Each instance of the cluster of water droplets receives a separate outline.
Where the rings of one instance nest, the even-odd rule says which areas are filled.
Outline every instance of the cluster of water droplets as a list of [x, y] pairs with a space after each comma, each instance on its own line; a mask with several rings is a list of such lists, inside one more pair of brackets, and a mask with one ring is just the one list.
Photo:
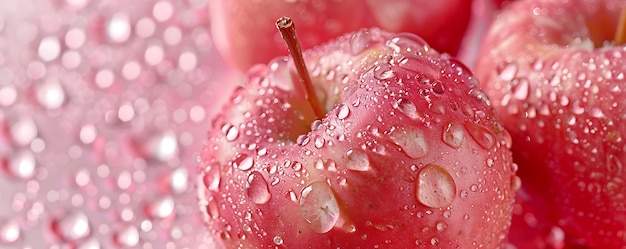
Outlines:
[[197, 154], [201, 150], [211, 109], [210, 102], [221, 96], [213, 72], [224, 70], [213, 50], [208, 28], [206, 1], [134, 1], [131, 8], [122, 3], [88, 0], [69, 0], [65, 1], [4, 1], [0, 4], [0, 50], [5, 52], [0, 57], [0, 200], [7, 205], [0, 206], [0, 247], [49, 248], [71, 247], [76, 248], [141, 247], [145, 248], [208, 247], [212, 245], [199, 227], [202, 223], [197, 217], [197, 198], [191, 186]]

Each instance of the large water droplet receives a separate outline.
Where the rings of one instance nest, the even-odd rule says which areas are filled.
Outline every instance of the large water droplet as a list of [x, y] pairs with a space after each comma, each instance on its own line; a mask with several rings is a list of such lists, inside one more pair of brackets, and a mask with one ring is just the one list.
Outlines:
[[264, 178], [261, 173], [255, 171], [249, 175], [247, 180], [248, 184], [247, 189], [247, 194], [254, 204], [264, 204], [268, 202], [271, 198], [271, 194], [269, 190], [267, 182]]
[[0, 224], [0, 244], [9, 244], [15, 242], [20, 238], [21, 234], [21, 230], [18, 222], [12, 219], [4, 221]]
[[443, 134], [442, 138], [444, 142], [445, 143], [454, 148], [460, 148], [461, 145], [464, 139], [464, 129], [460, 123], [453, 121], [449, 123], [444, 127]]
[[480, 124], [474, 123], [467, 123], [466, 128], [470, 134], [473, 139], [482, 147], [486, 149], [491, 149], [495, 144], [495, 135], [486, 127]]
[[52, 228], [55, 234], [60, 238], [66, 241], [74, 241], [79, 240], [86, 237], [90, 235], [91, 231], [89, 222], [88, 218], [84, 213], [80, 212], [76, 212], [55, 220], [52, 225]]
[[414, 120], [416, 120], [421, 117], [420, 116], [414, 103], [409, 100], [404, 98], [400, 98], [395, 102], [393, 104], [393, 108], [397, 109], [404, 114]]
[[19, 179], [28, 179], [32, 178], [35, 174], [36, 168], [36, 162], [35, 157], [31, 151], [27, 150], [23, 150], [16, 153], [9, 158], [6, 162], [2, 163], [3, 168], [9, 176]]
[[374, 68], [373, 74], [374, 72], [374, 77], [379, 80], [385, 80], [394, 77], [394, 73], [389, 64], [383, 64]]
[[422, 168], [418, 173], [416, 181], [416, 197], [419, 202], [429, 207], [436, 208], [442, 208], [450, 205], [456, 196], [456, 185], [453, 179], [447, 171], [439, 165], [430, 164]]
[[392, 131], [390, 135], [391, 140], [397, 145], [410, 157], [415, 159], [422, 157], [426, 155], [428, 151], [428, 146], [425, 138], [422, 131], [417, 129], [409, 129], [401, 127]]
[[326, 182], [320, 181], [314, 181], [302, 190], [300, 201], [300, 212], [301, 216], [307, 223], [312, 230], [317, 233], [325, 233], [331, 230], [335, 225], [339, 219], [340, 214], [339, 205], [334, 194]]
[[358, 149], [349, 149], [346, 153], [347, 158], [348, 160], [346, 163], [346, 168], [356, 171], [367, 171], [371, 169], [371, 167], [368, 155], [363, 151]]

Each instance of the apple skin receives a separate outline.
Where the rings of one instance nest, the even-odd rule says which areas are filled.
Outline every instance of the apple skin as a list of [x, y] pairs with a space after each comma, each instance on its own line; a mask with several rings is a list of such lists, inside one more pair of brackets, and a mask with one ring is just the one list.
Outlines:
[[[626, 1], [607, 0], [579, 1], [522, 0], [510, 3], [493, 23], [484, 41], [475, 72], [504, 125], [513, 138], [514, 161], [519, 164], [519, 174], [524, 183], [523, 190], [531, 194], [538, 207], [545, 207], [542, 222], [556, 226], [564, 232], [565, 247], [610, 248], [626, 248], [626, 172], [623, 166], [626, 162], [626, 119], [625, 85], [626, 53], [623, 45], [614, 46], [609, 43], [613, 38], [621, 11], [626, 5]], [[512, 231], [518, 225], [514, 218]]]
[[229, 64], [241, 71], [246, 71], [256, 64], [260, 63], [265, 64], [275, 57], [287, 55], [283, 42], [272, 24], [280, 17], [287, 16], [293, 19], [297, 26], [302, 48], [308, 49], [328, 41], [348, 32], [354, 32], [362, 28], [378, 27], [390, 32], [407, 32], [419, 35], [439, 51], [456, 55], [470, 20], [472, 0], [451, 0], [439, 1], [415, 0], [370, 0], [314, 1], [310, 0], [284, 1], [261, 0], [255, 1], [231, 0], [213, 0], [209, 5], [212, 35], [217, 49]]
[[441, 55], [415, 35], [386, 33], [376, 28], [346, 35], [304, 54], [319, 98], [327, 113], [325, 117], [316, 118], [300, 86], [291, 59], [279, 58], [267, 65], [256, 65], [248, 74], [245, 86], [237, 88], [223, 111], [213, 120], [206, 144], [200, 158], [198, 188], [201, 210], [209, 231], [226, 248], [373, 248], [377, 247], [392, 248], [504, 248], [511, 216], [514, 192], [520, 186], [511, 159], [510, 138], [495, 119], [494, 113], [469, 70], [459, 62], [446, 55]]

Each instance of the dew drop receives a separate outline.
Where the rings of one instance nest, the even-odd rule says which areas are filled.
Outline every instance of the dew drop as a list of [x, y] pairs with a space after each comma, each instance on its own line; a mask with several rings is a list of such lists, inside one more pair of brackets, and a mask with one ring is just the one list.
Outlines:
[[112, 42], [119, 43], [126, 42], [129, 38], [131, 33], [131, 29], [128, 16], [124, 14], [115, 14], [108, 23], [107, 28], [107, 33], [108, 37]]
[[447, 229], [448, 225], [444, 222], [438, 222], [436, 225], [436, 227], [437, 231], [441, 232]]
[[516, 175], [515, 175], [511, 177], [511, 191], [514, 192], [520, 189], [522, 184], [522, 181], [520, 177]]
[[512, 88], [511, 90], [513, 94], [513, 97], [519, 100], [524, 100], [528, 97], [530, 90], [530, 85], [528, 80], [526, 79], [520, 79]]
[[416, 120], [421, 117], [420, 116], [417, 111], [417, 109], [414, 103], [404, 98], [401, 98], [397, 100], [397, 101], [393, 103], [393, 107], [401, 112], [410, 118], [414, 120]]
[[418, 172], [416, 183], [416, 197], [419, 202], [429, 207], [436, 208], [442, 208], [450, 205], [454, 199], [456, 194], [456, 186], [454, 181], [448, 172], [439, 165], [430, 164], [427, 165]]
[[394, 77], [394, 73], [389, 64], [383, 64], [374, 68], [373, 74], [374, 72], [374, 77], [379, 80], [385, 80]]
[[174, 198], [170, 196], [163, 196], [165, 197], [161, 197], [155, 201], [147, 205], [146, 210], [146, 212], [150, 217], [155, 218], [165, 218], [169, 217], [173, 214], [175, 209], [175, 205]]
[[337, 114], [338, 119], [341, 120], [342, 120], [348, 117], [350, 113], [350, 111], [349, 107], [345, 105], [341, 105]]
[[328, 185], [328, 184], [322, 181], [315, 181], [305, 187], [302, 191], [299, 206], [300, 204], [300, 215], [307, 223], [312, 231], [319, 233], [325, 233], [331, 230], [339, 220], [340, 212], [338, 203], [334, 194]]
[[321, 149], [324, 145], [326, 141], [325, 140], [325, 139], [319, 136], [315, 138], [314, 142], [314, 146], [319, 149]]
[[348, 160], [346, 163], [346, 168], [356, 171], [367, 171], [371, 169], [371, 167], [368, 155], [363, 151], [358, 149], [349, 149], [346, 153], [347, 158]]
[[237, 139], [239, 135], [239, 131], [236, 127], [231, 124], [228, 123], [224, 125], [221, 130], [225, 134], [226, 138], [227, 141], [231, 142]]
[[351, 47], [351, 51], [353, 55], [356, 55], [360, 53], [366, 49], [369, 45], [369, 35], [367, 32], [361, 31], [353, 34], [351, 38], [351, 44], [350, 42]]
[[132, 247], [136, 246], [139, 242], [139, 232], [137, 228], [133, 226], [129, 226], [125, 228], [124, 228], [116, 233], [114, 235], [114, 239], [115, 243], [119, 246], [126, 247]]
[[464, 138], [464, 134], [463, 127], [458, 122], [452, 121], [445, 126], [443, 132], [443, 136], [442, 138], [444, 142], [445, 143], [454, 148], [460, 148]]
[[245, 154], [240, 154], [236, 159], [234, 163], [234, 166], [239, 169], [243, 171], [245, 171], [251, 169], [254, 165], [254, 158]]
[[202, 182], [206, 188], [206, 189], [217, 192], [219, 189], [221, 178], [219, 168], [219, 166], [215, 165], [208, 167], [202, 176]]
[[467, 131], [468, 131], [473, 139], [482, 147], [486, 149], [491, 149], [495, 144], [495, 137], [493, 133], [486, 127], [480, 124], [476, 123], [467, 123], [466, 126]]
[[0, 223], [0, 244], [8, 244], [13, 243], [20, 239], [21, 234], [21, 230], [18, 222], [17, 221], [10, 219], [12, 220], [7, 220]]
[[179, 147], [176, 135], [173, 131], [167, 131], [158, 133], [149, 138], [143, 146], [143, 151], [149, 158], [161, 161], [167, 161], [174, 158], [178, 156], [179, 151]]
[[277, 245], [281, 245], [283, 244], [283, 240], [282, 237], [278, 236], [275, 236], [273, 239], [274, 244]]
[[12, 177], [23, 180], [27, 179], [31, 179], [35, 174], [36, 168], [36, 162], [35, 157], [31, 151], [27, 150], [23, 150], [10, 156], [8, 160], [3, 163], [3, 167], [7, 174]]
[[261, 173], [256, 171], [251, 173], [248, 177], [247, 182], [248, 183], [247, 190], [247, 194], [254, 204], [264, 204], [268, 202], [271, 198], [271, 194], [269, 190], [267, 182], [264, 178]]
[[417, 129], [409, 129], [401, 127], [392, 131], [390, 135], [391, 140], [397, 145], [410, 157], [415, 159], [420, 158], [426, 155], [428, 151], [428, 146], [424, 135], [422, 131]]
[[56, 220], [52, 223], [52, 228], [55, 234], [60, 238], [66, 241], [74, 241], [82, 239], [90, 235], [91, 231], [88, 217], [84, 213], [80, 212], [76, 212]]
[[498, 70], [499, 78], [504, 81], [510, 81], [514, 79], [517, 73], [518, 69], [517, 64], [513, 63], [509, 63], [507, 64], [502, 66], [498, 68]]

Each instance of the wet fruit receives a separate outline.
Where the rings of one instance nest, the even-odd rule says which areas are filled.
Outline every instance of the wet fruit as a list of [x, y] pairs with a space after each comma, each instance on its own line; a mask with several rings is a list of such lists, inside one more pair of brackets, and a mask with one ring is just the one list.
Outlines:
[[472, 0], [448, 0], [435, 2], [420, 0], [370, 0], [314, 1], [310, 0], [272, 1], [268, 0], [252, 1], [230, 0], [210, 0], [211, 20], [211, 27], [216, 46], [229, 63], [242, 71], [246, 71], [256, 63], [266, 63], [274, 57], [286, 55], [283, 43], [275, 29], [268, 24], [285, 15], [291, 16], [298, 24], [302, 47], [308, 49], [348, 32], [353, 32], [361, 28], [378, 27], [390, 32], [408, 32], [418, 34], [439, 51], [456, 54], [470, 19]]
[[476, 74], [490, 97], [503, 123], [512, 136], [514, 156], [520, 167], [519, 173], [524, 183], [524, 192], [528, 193], [534, 206], [529, 210], [541, 210], [543, 219], [537, 220], [549, 225], [532, 222], [513, 223], [513, 227], [534, 225], [557, 229], [562, 244], [566, 246], [582, 246], [588, 248], [626, 248], [626, 173], [623, 168], [626, 158], [625, 124], [626, 98], [624, 74], [626, 70], [623, 36], [616, 35], [622, 11], [626, 5], [626, 1], [606, 0], [584, 1], [544, 1], [526, 0], [511, 3], [494, 23], [485, 40], [482, 53], [476, 67]]
[[[449, 56], [437, 52], [415, 35], [386, 33], [377, 28], [348, 34], [304, 54], [308, 69], [296, 59], [278, 58], [266, 65], [258, 65], [248, 72], [245, 86], [236, 89], [225, 109], [216, 116], [200, 159], [198, 191], [201, 209], [209, 231], [226, 248], [264, 248], [269, 247], [302, 248], [317, 247], [340, 248], [433, 248], [502, 248], [505, 243], [511, 215], [514, 192], [519, 186], [511, 159], [510, 138], [497, 121], [486, 97], [478, 87], [478, 82], [464, 65]], [[310, 74], [312, 89], [307, 90], [306, 72]]]

